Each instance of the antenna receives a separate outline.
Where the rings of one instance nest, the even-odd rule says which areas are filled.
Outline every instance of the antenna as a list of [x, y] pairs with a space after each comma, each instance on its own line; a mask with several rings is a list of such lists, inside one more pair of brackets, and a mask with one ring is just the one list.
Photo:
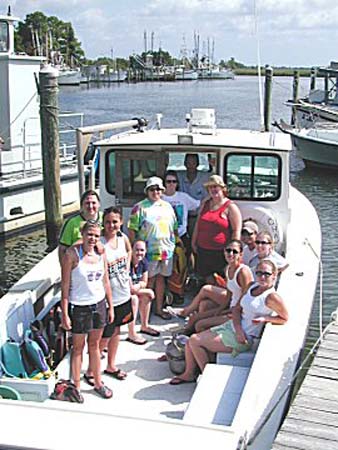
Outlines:
[[254, 11], [255, 27], [255, 31], [257, 42], [257, 56], [258, 74], [259, 96], [259, 102], [260, 120], [260, 124], [261, 130], [264, 130], [264, 120], [263, 99], [263, 88], [262, 84], [261, 65], [260, 44], [259, 34], [258, 19], [257, 9], [256, 4], [256, 0], [254, 0]]
[[7, 16], [11, 16], [11, 7], [12, 6], [8, 5]]
[[144, 30], [144, 52], [147, 53], [147, 32], [148, 31]]

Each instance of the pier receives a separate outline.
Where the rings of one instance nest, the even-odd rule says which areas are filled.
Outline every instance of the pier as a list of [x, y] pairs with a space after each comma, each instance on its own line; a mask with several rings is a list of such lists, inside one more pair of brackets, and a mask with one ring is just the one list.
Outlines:
[[317, 449], [334, 450], [338, 449], [338, 324], [338, 310], [332, 315], [332, 322], [327, 326], [317, 352], [302, 384], [290, 408], [286, 418], [277, 436], [272, 449], [277, 450], [286, 449], [309, 450]]

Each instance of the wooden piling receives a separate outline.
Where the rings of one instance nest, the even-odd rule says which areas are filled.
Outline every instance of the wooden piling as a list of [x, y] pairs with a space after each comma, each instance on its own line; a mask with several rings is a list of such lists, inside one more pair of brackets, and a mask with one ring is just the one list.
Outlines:
[[271, 101], [272, 87], [273, 71], [272, 67], [268, 66], [266, 66], [265, 71], [265, 85], [264, 106], [264, 129], [265, 131], [269, 131], [270, 126], [271, 108]]
[[310, 81], [310, 92], [314, 90], [315, 90], [316, 84], [316, 70], [313, 66], [313, 68], [311, 68]]
[[[297, 70], [294, 71], [293, 80], [293, 101], [295, 104], [298, 100], [299, 90], [299, 71]], [[291, 125], [294, 125], [296, 121], [296, 109], [297, 108], [293, 107], [292, 108]]]
[[324, 78], [324, 83], [325, 99], [325, 104], [327, 104], [329, 99], [329, 73], [326, 72]]
[[45, 218], [47, 237], [47, 242], [49, 249], [53, 249], [57, 247], [59, 234], [63, 221], [61, 199], [60, 174], [59, 141], [59, 118], [58, 95], [58, 71], [50, 67], [45, 67], [39, 72], [40, 94], [40, 112], [41, 132], [44, 192]]

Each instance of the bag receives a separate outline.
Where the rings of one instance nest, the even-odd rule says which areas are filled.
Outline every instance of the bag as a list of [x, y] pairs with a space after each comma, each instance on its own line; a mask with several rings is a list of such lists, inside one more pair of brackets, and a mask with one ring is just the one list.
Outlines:
[[24, 341], [23, 345], [24, 351], [24, 355], [26, 356], [27, 360], [26, 364], [31, 366], [33, 368], [33, 372], [36, 371], [41, 372], [47, 377], [51, 376], [51, 371], [47, 363], [43, 352], [38, 343], [32, 339], [32, 334], [31, 330], [26, 330], [24, 337]]
[[176, 245], [174, 254], [173, 259], [173, 269], [172, 274], [167, 281], [167, 285], [170, 291], [180, 296], [184, 295], [185, 286], [188, 274], [188, 268], [187, 259], [184, 246], [180, 239]]
[[185, 335], [174, 335], [171, 342], [167, 345], [166, 350], [166, 354], [169, 364], [169, 368], [174, 374], [178, 375], [184, 372], [185, 368], [185, 347], [186, 343], [189, 339], [189, 337]]
[[2, 345], [1, 350], [1, 366], [6, 375], [12, 377], [24, 378], [28, 378], [28, 374], [24, 362], [22, 351], [22, 345], [12, 340], [8, 340]]
[[84, 401], [83, 397], [76, 387], [74, 383], [69, 380], [64, 380], [62, 379], [56, 383], [53, 393], [50, 395], [50, 399], [55, 400], [74, 402], [79, 403], [83, 403]]
[[48, 339], [49, 345], [51, 352], [51, 357], [52, 361], [51, 366], [54, 369], [64, 357], [71, 348], [71, 332], [64, 330], [61, 326], [61, 307], [59, 301], [50, 311], [46, 320], [46, 334]]
[[48, 358], [50, 357], [50, 349], [46, 338], [44, 335], [45, 331], [44, 327], [43, 322], [39, 320], [34, 320], [36, 321], [32, 322], [30, 326], [31, 334], [32, 339], [39, 345], [45, 357]]

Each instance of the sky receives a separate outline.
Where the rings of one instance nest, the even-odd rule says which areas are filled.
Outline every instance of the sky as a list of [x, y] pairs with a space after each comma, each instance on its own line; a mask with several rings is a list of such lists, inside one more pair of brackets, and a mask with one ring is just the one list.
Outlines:
[[200, 51], [207, 50], [209, 44], [210, 52], [214, 41], [214, 61], [227, 60], [232, 57], [246, 65], [257, 65], [259, 53], [261, 63], [276, 66], [325, 66], [334, 60], [338, 60], [337, 46], [338, 38], [338, 0], [93, 0], [0, 0], [0, 14], [6, 14], [8, 4], [12, 5], [12, 15], [24, 20], [26, 15], [39, 10], [48, 16], [53, 15], [64, 21], [70, 21], [87, 57], [92, 59], [101, 56], [127, 57], [134, 52], [139, 53], [145, 50], [144, 33], [147, 32], [147, 48], [150, 48], [151, 34], [154, 33], [154, 51], [160, 48], [179, 58], [184, 43], [189, 55], [194, 47], [194, 32], [200, 36]]

